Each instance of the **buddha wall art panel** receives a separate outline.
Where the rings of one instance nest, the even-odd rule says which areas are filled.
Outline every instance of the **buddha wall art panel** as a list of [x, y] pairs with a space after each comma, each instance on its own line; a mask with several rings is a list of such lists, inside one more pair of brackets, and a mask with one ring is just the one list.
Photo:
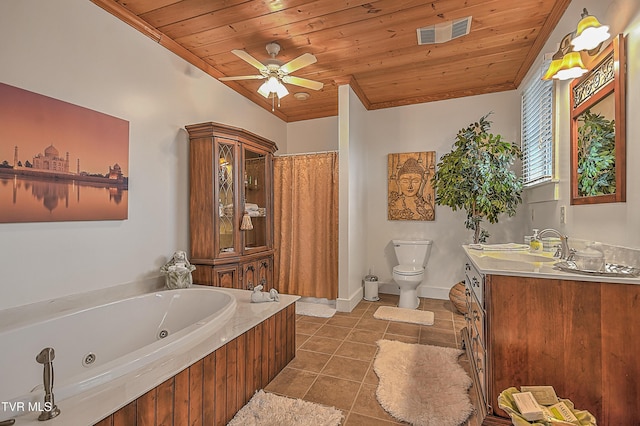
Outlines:
[[128, 218], [129, 135], [129, 122], [106, 114], [5, 84], [0, 83], [0, 206], [0, 223], [124, 220]]
[[427, 152], [399, 153], [388, 154], [388, 220], [435, 221], [435, 198], [434, 189], [431, 183], [431, 179], [435, 171], [435, 151]]

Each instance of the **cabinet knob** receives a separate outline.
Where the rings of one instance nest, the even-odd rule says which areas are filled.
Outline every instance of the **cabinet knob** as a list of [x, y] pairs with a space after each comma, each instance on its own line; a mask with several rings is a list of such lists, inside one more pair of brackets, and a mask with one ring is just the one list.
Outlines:
[[465, 269], [466, 271], [470, 271], [471, 268], [469, 263], [466, 263], [465, 265]]
[[476, 287], [479, 287], [479, 280], [475, 277], [473, 277], [472, 280], [472, 285]]

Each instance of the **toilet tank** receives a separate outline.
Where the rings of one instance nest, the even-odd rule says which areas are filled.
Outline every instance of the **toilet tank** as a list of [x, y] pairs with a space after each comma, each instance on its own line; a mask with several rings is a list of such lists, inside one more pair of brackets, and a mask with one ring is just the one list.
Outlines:
[[426, 267], [430, 254], [432, 242], [431, 240], [392, 240], [399, 265], [409, 265]]

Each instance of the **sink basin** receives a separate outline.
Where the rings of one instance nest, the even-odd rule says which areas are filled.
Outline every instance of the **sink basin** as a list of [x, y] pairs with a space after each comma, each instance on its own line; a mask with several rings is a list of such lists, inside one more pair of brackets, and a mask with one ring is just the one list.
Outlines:
[[558, 259], [551, 256], [551, 254], [548, 256], [537, 254], [530, 253], [526, 252], [496, 252], [494, 253], [484, 253], [484, 257], [485, 256], [497, 259], [509, 261], [526, 262], [556, 262]]

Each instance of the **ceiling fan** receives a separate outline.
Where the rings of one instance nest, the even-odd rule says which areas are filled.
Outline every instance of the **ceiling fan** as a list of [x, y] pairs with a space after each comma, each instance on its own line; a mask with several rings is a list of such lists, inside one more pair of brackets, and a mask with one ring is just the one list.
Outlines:
[[323, 83], [308, 79], [290, 75], [292, 72], [317, 62], [317, 58], [312, 53], [306, 53], [290, 61], [285, 64], [276, 58], [281, 48], [278, 43], [273, 42], [266, 45], [266, 49], [271, 58], [266, 60], [264, 64], [256, 59], [244, 50], [232, 50], [231, 52], [257, 69], [261, 73], [257, 75], [235, 76], [218, 78], [222, 81], [264, 79], [268, 80], [262, 84], [258, 90], [259, 93], [266, 98], [270, 98], [278, 97], [278, 101], [289, 93], [283, 83], [290, 84], [314, 90], [319, 90], [323, 88]]

